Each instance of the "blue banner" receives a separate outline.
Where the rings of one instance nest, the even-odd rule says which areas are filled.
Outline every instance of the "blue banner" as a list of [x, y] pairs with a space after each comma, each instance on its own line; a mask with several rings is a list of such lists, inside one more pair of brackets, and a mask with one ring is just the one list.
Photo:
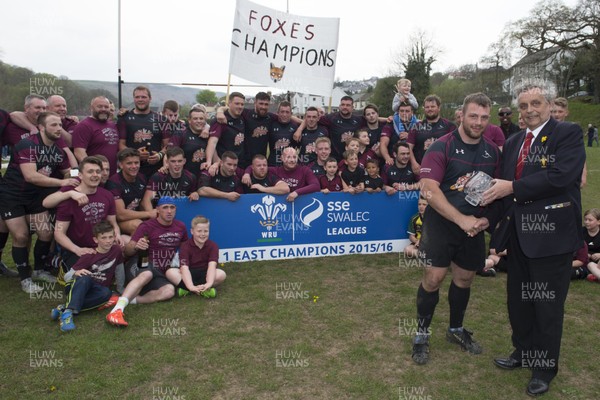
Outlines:
[[344, 255], [398, 252], [408, 244], [407, 228], [411, 218], [417, 212], [418, 190], [389, 196], [383, 192], [354, 195], [343, 193], [316, 193], [300, 196], [293, 202], [288, 202], [285, 195], [255, 194], [242, 195], [238, 201], [232, 202], [222, 199], [202, 198], [194, 203], [184, 199], [178, 199], [177, 218], [189, 226], [192, 218], [202, 214], [211, 221], [210, 238], [220, 246], [220, 262], [230, 262]]

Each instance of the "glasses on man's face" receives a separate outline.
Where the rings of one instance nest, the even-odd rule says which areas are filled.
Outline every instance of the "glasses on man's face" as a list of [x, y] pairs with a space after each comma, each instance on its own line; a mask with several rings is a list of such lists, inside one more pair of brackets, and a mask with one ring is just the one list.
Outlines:
[[499, 111], [498, 116], [503, 117], [512, 115], [512, 112], [500, 112]]

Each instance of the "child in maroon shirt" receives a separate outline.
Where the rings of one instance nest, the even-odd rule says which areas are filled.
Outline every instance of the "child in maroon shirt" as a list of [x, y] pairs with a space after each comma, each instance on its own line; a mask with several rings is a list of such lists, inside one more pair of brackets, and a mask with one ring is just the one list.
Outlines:
[[343, 190], [343, 186], [341, 178], [338, 174], [338, 169], [337, 162], [334, 157], [329, 157], [325, 163], [325, 168], [326, 174], [319, 177], [320, 184], [322, 193], [327, 194], [331, 192], [340, 192]]
[[171, 268], [167, 271], [166, 276], [178, 289], [178, 295], [181, 297], [186, 295], [190, 292], [209, 298], [216, 297], [216, 292], [215, 287], [224, 282], [226, 275], [224, 271], [217, 268], [219, 249], [217, 244], [209, 239], [210, 223], [208, 219], [202, 216], [196, 216], [191, 223], [191, 231], [192, 238], [181, 245], [179, 254], [180, 262], [180, 268]]
[[120, 246], [115, 243], [115, 234], [113, 226], [108, 221], [101, 221], [93, 227], [94, 241], [97, 245], [94, 254], [84, 254], [65, 275], [67, 300], [66, 304], [57, 306], [51, 313], [51, 318], [55, 320], [60, 319], [60, 331], [67, 332], [76, 329], [72, 316], [79, 314], [79, 312], [97, 308], [102, 309], [115, 305], [119, 295], [113, 295], [110, 286], [113, 281], [117, 267], [123, 264], [123, 255]]

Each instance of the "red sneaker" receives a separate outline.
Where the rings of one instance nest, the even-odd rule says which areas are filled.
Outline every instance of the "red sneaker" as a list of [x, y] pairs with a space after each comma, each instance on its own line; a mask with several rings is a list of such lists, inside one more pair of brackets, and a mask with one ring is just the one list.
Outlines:
[[593, 274], [589, 274], [586, 279], [591, 282], [594, 282], [599, 283], [599, 279], [594, 275]]
[[107, 302], [99, 307], [98, 310], [103, 310], [115, 306], [119, 298], [119, 295], [115, 294], [113, 294]]
[[116, 310], [116, 311], [109, 313], [106, 317], [107, 322], [112, 325], [125, 327], [129, 324], [125, 321], [123, 311], [121, 310]]

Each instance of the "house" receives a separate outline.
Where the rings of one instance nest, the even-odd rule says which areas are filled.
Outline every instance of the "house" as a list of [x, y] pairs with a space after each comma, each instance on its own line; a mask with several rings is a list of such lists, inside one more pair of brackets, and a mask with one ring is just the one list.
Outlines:
[[567, 78], [575, 60], [575, 55], [570, 51], [561, 49], [558, 47], [553, 47], [529, 54], [522, 58], [510, 68], [511, 72], [510, 78], [502, 82], [504, 89], [512, 94], [515, 85], [524, 79], [534, 77], [552, 81], [557, 85], [559, 92], [566, 91], [567, 87]]
[[323, 96], [310, 94], [298, 93], [293, 93], [291, 97], [292, 111], [293, 115], [304, 115], [308, 107], [322, 107], [326, 112], [330, 112], [329, 108], [331, 105], [331, 112], [337, 111], [342, 97], [347, 96], [346, 92], [337, 87], [333, 89], [331, 98]]
[[352, 96], [352, 97], [354, 101], [354, 109], [357, 110], [362, 110], [369, 104], [369, 100], [372, 96], [372, 93], [371, 93], [363, 92], [365, 93], [360, 93], [353, 95]]

